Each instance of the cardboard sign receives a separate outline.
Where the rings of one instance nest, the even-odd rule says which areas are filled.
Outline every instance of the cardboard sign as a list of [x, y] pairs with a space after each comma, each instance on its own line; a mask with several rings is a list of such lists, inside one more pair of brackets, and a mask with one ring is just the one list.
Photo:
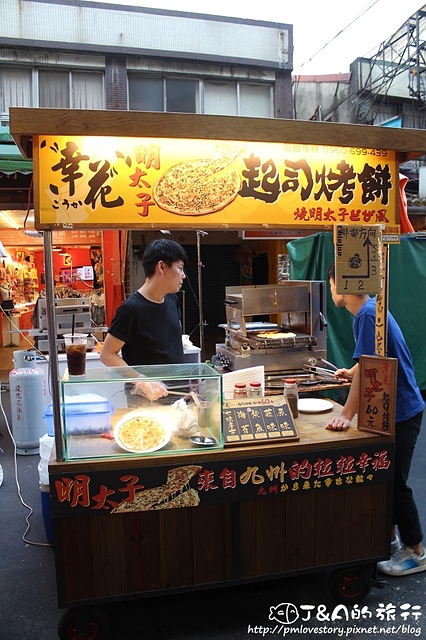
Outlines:
[[234, 400], [225, 400], [223, 404], [223, 417], [224, 445], [251, 444], [268, 444], [272, 442], [299, 440], [299, 436], [290, 410], [285, 398], [281, 396], [250, 398]]
[[394, 436], [395, 430], [396, 388], [397, 370], [398, 362], [396, 358], [391, 358], [372, 356], [361, 356], [359, 361], [360, 373], [360, 399], [358, 417], [358, 429], [384, 435]]
[[341, 225], [335, 225], [335, 240], [336, 290], [338, 294], [377, 294], [381, 292], [382, 284], [382, 233], [380, 225], [363, 226]]

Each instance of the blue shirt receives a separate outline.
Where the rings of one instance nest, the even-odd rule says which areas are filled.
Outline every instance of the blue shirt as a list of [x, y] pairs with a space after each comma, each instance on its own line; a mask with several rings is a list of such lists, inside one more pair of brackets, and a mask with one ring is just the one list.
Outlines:
[[[416, 381], [412, 359], [401, 330], [393, 316], [388, 311], [387, 357], [398, 359], [397, 378], [396, 422], [406, 421], [424, 409], [424, 402]], [[354, 319], [353, 328], [355, 343], [354, 359], [358, 360], [361, 355], [377, 355], [375, 351], [375, 330], [376, 298], [372, 298], [363, 305]]]

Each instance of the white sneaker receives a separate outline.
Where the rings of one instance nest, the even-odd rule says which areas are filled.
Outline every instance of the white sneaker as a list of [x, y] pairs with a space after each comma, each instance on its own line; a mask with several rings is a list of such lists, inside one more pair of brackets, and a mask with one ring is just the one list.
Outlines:
[[393, 554], [389, 560], [378, 562], [377, 567], [380, 571], [388, 575], [401, 576], [412, 574], [419, 572], [426, 571], [426, 550], [420, 557], [412, 548], [406, 547], [402, 547], [400, 550]]
[[391, 542], [391, 555], [392, 555], [401, 549], [401, 544], [399, 536], [396, 533], [394, 538]]

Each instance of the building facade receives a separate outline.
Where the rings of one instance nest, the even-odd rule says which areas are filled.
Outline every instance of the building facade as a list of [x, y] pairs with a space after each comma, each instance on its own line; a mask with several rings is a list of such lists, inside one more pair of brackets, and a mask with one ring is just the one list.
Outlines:
[[0, 11], [2, 34], [0, 38], [0, 108], [2, 121], [6, 122], [10, 106], [48, 107], [55, 108], [140, 110], [292, 118], [291, 79], [293, 42], [292, 25], [108, 4], [79, 0], [2, 0]]
[[353, 61], [347, 74], [307, 76], [293, 76], [293, 97], [295, 118], [299, 119], [424, 129], [426, 125], [425, 105], [426, 101], [426, 5], [413, 14], [382, 46], [372, 58], [358, 57]]

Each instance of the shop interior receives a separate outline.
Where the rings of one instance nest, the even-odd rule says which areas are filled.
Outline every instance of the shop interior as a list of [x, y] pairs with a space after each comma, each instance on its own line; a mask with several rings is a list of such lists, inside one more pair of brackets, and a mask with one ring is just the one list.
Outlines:
[[[6, 219], [16, 226], [12, 229], [0, 225], [0, 294], [1, 298], [0, 367], [4, 379], [13, 366], [13, 350], [38, 348], [41, 353], [49, 351], [44, 343], [43, 336], [46, 332], [45, 307], [42, 303], [45, 296], [45, 273], [42, 235], [32, 230], [33, 236], [28, 237], [24, 229], [19, 229], [21, 211], [10, 212]], [[59, 301], [70, 301], [75, 307], [73, 313], [78, 318], [84, 307], [84, 328], [92, 331], [101, 341], [103, 332], [96, 329], [105, 325], [105, 300], [101, 234], [90, 234], [90, 239], [66, 237], [72, 232], [60, 232], [60, 241], [53, 248], [53, 264], [55, 288], [55, 298]]]

